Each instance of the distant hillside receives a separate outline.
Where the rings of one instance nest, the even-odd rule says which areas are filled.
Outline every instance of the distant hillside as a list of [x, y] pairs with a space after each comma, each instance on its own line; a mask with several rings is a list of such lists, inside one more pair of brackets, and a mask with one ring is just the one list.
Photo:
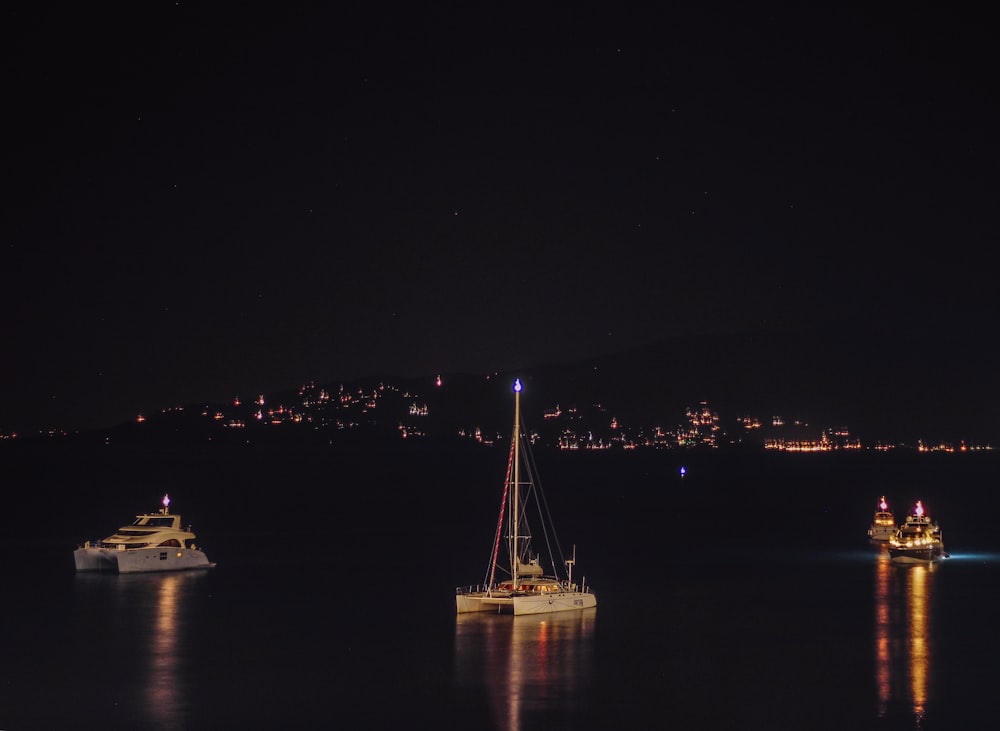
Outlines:
[[[607, 436], [612, 418], [635, 432], [656, 427], [673, 430], [685, 422], [685, 409], [706, 400], [728, 434], [741, 436], [736, 417], [753, 417], [768, 425], [773, 416], [808, 423], [816, 437], [822, 429], [846, 427], [852, 436], [869, 443], [876, 441], [913, 444], [918, 440], [990, 443], [1000, 442], [1000, 391], [998, 357], [986, 342], [955, 330], [941, 335], [902, 331], [882, 332], [827, 329], [804, 333], [751, 333], [678, 337], [622, 352], [577, 362], [543, 366], [505, 374], [444, 374], [440, 387], [433, 376], [409, 379], [386, 375], [340, 383], [312, 384], [301, 389], [267, 394], [265, 404], [222, 402], [149, 413], [144, 424], [130, 423], [95, 433], [96, 440], [113, 431], [116, 441], [155, 440], [162, 444], [209, 440], [237, 443], [266, 439], [284, 442], [350, 443], [361, 438], [397, 441], [403, 434], [419, 439], [464, 436], [488, 441], [508, 438], [512, 415], [511, 383], [516, 376], [524, 381], [524, 419], [551, 443], [564, 429]], [[560, 419], [543, 419], [544, 412], [558, 407], [564, 414]]]
[[864, 437], [897, 440], [922, 438], [995, 440], [1000, 432], [1000, 361], [992, 345], [977, 335], [957, 331], [935, 334], [901, 331], [850, 331], [829, 329], [825, 331], [680, 337], [584, 362], [539, 369], [533, 377], [550, 400], [602, 400], [628, 419], [646, 419], [656, 414], [674, 414], [704, 398], [725, 420], [743, 414], [767, 417], [803, 418], [829, 426], [847, 426]]

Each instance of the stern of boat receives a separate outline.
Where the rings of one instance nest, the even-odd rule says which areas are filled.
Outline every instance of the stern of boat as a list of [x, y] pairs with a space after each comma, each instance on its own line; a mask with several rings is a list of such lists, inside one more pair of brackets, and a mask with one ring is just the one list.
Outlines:
[[458, 614], [490, 611], [497, 612], [496, 596], [486, 591], [481, 587], [473, 587], [456, 587], [456, 610]]

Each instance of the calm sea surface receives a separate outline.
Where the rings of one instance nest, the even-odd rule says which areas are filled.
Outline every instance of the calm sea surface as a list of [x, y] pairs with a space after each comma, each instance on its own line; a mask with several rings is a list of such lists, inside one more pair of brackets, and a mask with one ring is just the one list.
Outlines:
[[[999, 507], [1000, 459], [991, 455], [538, 454], [543, 482], [565, 551], [577, 545], [578, 569], [599, 596], [597, 610], [539, 617], [455, 616], [454, 588], [483, 580], [494, 531], [506, 454], [440, 450], [344, 453], [247, 451], [239, 452], [1, 454], [8, 496], [19, 495], [16, 509], [3, 510], [4, 585], [0, 613], [0, 729], [452, 728], [457, 729], [951, 729], [992, 725], [999, 669], [1000, 531], [991, 522]], [[217, 567], [198, 573], [124, 576], [74, 574], [71, 553], [77, 542], [102, 536], [156, 504], [166, 491]], [[920, 499], [940, 522], [951, 558], [932, 567], [894, 567], [865, 537], [877, 500], [883, 493], [899, 519]]]

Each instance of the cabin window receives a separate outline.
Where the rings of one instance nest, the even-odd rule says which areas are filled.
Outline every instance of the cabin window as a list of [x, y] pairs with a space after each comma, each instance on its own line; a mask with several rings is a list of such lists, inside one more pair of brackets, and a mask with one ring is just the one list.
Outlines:
[[164, 561], [162, 560], [167, 560], [167, 558], [168, 552], [164, 551], [162, 551], [159, 556], [159, 560]]

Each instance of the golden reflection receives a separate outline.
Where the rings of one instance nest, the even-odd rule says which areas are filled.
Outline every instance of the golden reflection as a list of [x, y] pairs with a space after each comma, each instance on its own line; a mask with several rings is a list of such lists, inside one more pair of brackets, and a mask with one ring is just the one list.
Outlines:
[[497, 615], [492, 613], [465, 613], [456, 615], [456, 670], [458, 684], [471, 690], [481, 691], [489, 706], [495, 728], [510, 731], [532, 728], [531, 717], [555, 710], [571, 716], [579, 712], [588, 695], [587, 688], [592, 676], [592, 640], [596, 608], [579, 611], [520, 616]]
[[889, 598], [891, 565], [887, 551], [880, 551], [876, 563], [875, 592], [875, 677], [878, 702], [877, 713], [878, 717], [884, 717], [887, 712], [891, 694], [890, 614], [890, 603]]
[[913, 716], [918, 726], [923, 722], [933, 686], [932, 661], [933, 640], [931, 614], [934, 564], [921, 564], [903, 567], [893, 565], [883, 550], [877, 557], [875, 576], [874, 630], [875, 680], [878, 718], [888, 716], [892, 707], [905, 707]]
[[79, 621], [86, 631], [100, 626], [102, 635], [110, 633], [114, 637], [102, 637], [101, 642], [129, 655], [129, 669], [138, 670], [123, 681], [136, 690], [120, 703], [123, 718], [143, 718], [143, 729], [182, 729], [189, 708], [187, 678], [190, 667], [190, 609], [195, 591], [206, 574], [203, 570], [144, 574], [102, 574], [95, 572], [77, 573], [74, 580], [81, 595]]
[[153, 622], [154, 629], [150, 638], [151, 645], [149, 653], [151, 666], [147, 695], [152, 708], [175, 708], [177, 703], [176, 692], [179, 678], [178, 667], [178, 623], [179, 599], [181, 575], [169, 574], [157, 577], [159, 584], [157, 589]]
[[930, 604], [929, 600], [930, 582], [930, 566], [917, 565], [908, 571], [910, 581], [907, 594], [909, 613], [910, 680], [914, 714], [918, 718], [922, 718], [926, 712], [927, 694], [931, 658], [930, 625]]

